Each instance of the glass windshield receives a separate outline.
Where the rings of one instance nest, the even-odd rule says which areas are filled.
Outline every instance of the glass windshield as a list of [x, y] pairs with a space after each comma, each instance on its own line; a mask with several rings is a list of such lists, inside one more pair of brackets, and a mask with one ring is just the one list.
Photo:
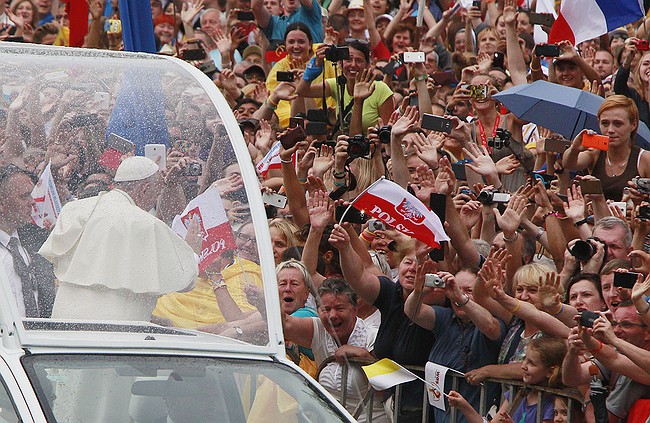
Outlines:
[[[246, 159], [253, 175], [250, 157], [238, 157], [232, 144], [242, 136], [228, 133], [223, 115], [232, 113], [211, 80], [181, 62], [156, 56], [0, 45], [0, 83], [2, 90], [0, 116], [0, 166], [15, 165], [41, 177], [32, 194], [36, 201], [32, 216], [41, 228], [20, 237], [23, 244], [41, 244], [50, 234], [62, 234], [44, 256], [53, 264], [57, 280], [56, 297], [47, 305], [47, 294], [38, 299], [38, 311], [32, 315], [20, 292], [13, 292], [21, 317], [46, 317], [59, 320], [120, 320], [152, 322], [163, 326], [205, 331], [264, 346], [270, 341], [266, 322], [260, 254], [239, 160]], [[161, 275], [186, 272], [173, 263], [180, 254], [174, 240], [167, 251], [158, 225], [147, 231], [132, 230], [136, 223], [110, 225], [131, 214], [130, 210], [111, 207], [109, 193], [126, 192], [135, 205], [161, 220], [193, 248], [199, 263], [199, 275], [187, 281], [176, 278], [164, 283]], [[128, 189], [144, 179], [119, 181], [115, 173], [126, 158], [135, 154], [151, 158], [162, 170], [149, 178], [157, 178], [152, 210]], [[82, 222], [77, 234], [60, 222], [70, 204], [91, 204], [78, 207], [72, 218]], [[101, 219], [109, 230], [93, 232], [93, 224]], [[243, 334], [240, 326], [253, 322], [252, 329]], [[200, 237], [198, 250], [189, 237]]]
[[194, 423], [211, 422], [307, 422], [318, 423], [347, 421], [300, 375], [285, 365], [270, 362], [229, 359], [217, 359], [194, 357], [141, 356], [49, 355], [32, 355], [23, 357], [23, 363], [38, 395], [49, 422], [153, 422]]

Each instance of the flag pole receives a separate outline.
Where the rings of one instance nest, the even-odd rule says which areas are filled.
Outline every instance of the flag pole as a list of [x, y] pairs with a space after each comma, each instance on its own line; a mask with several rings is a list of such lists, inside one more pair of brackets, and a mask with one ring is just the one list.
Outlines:
[[343, 222], [346, 215], [355, 202], [364, 194], [369, 190], [376, 184], [381, 181], [385, 179], [385, 176], [382, 175], [382, 176], [369, 186], [352, 200], [342, 215], [340, 220], [338, 224], [341, 226]]

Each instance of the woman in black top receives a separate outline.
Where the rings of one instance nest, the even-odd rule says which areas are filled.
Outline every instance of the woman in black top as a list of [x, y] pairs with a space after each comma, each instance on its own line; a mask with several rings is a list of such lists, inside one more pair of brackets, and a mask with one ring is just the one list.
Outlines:
[[628, 81], [630, 75], [632, 62], [638, 51], [634, 42], [629, 40], [637, 40], [631, 37], [626, 43], [625, 49], [627, 54], [623, 60], [616, 76], [613, 89], [616, 94], [624, 95], [632, 99], [635, 103], [639, 112], [639, 119], [645, 123], [650, 127], [650, 110], [648, 100], [650, 97], [650, 51], [646, 51], [640, 59], [635, 70], [635, 79], [636, 89], [629, 86]]

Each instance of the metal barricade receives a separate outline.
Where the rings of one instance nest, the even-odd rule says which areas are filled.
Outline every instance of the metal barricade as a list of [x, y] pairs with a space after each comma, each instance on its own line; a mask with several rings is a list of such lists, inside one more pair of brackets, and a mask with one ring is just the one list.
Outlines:
[[[538, 404], [542, 404], [542, 397], [545, 393], [567, 398], [568, 402], [568, 421], [572, 422], [572, 411], [573, 401], [577, 401], [584, 405], [583, 397], [577, 389], [556, 389], [534, 385], [528, 385], [520, 380], [516, 380], [488, 378], [480, 385], [480, 403], [478, 412], [482, 417], [487, 415], [487, 389], [486, 382], [492, 382], [501, 384], [502, 392], [506, 390], [510, 391], [510, 399], [515, 397], [515, 387], [529, 388], [537, 390], [538, 395]], [[356, 406], [352, 414], [356, 420], [365, 409], [367, 422], [372, 423], [372, 414], [375, 390], [369, 384], [367, 393]], [[351, 358], [342, 367], [340, 402], [345, 408], [348, 398], [347, 387], [348, 365], [367, 365], [373, 363], [377, 360], [366, 360]], [[399, 411], [401, 407], [402, 393], [402, 385], [397, 385], [393, 396], [394, 406], [392, 419], [394, 423], [399, 423]], [[425, 384], [423, 391], [423, 405], [422, 422], [427, 423], [429, 419], [428, 389]], [[451, 389], [457, 391], [460, 379], [465, 379], [463, 374], [451, 369], [446, 374], [452, 377]], [[334, 357], [328, 357], [319, 367], [316, 377], [317, 381], [321, 371], [330, 363], [334, 361]], [[450, 406], [449, 410], [451, 423], [456, 423], [458, 410]], [[413, 372], [424, 373], [424, 366], [402, 366]], [[542, 407], [537, 407], [536, 423], [542, 423]]]

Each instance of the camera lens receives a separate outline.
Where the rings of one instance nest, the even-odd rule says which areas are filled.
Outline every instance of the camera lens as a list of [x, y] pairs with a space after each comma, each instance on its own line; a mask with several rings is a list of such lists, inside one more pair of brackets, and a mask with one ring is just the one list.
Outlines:
[[595, 246], [589, 242], [581, 240], [578, 240], [570, 250], [570, 254], [574, 256], [578, 261], [584, 261], [588, 260], [595, 254], [596, 250]]
[[478, 193], [477, 200], [483, 204], [492, 204], [493, 200], [494, 193], [488, 190], [484, 190]]

